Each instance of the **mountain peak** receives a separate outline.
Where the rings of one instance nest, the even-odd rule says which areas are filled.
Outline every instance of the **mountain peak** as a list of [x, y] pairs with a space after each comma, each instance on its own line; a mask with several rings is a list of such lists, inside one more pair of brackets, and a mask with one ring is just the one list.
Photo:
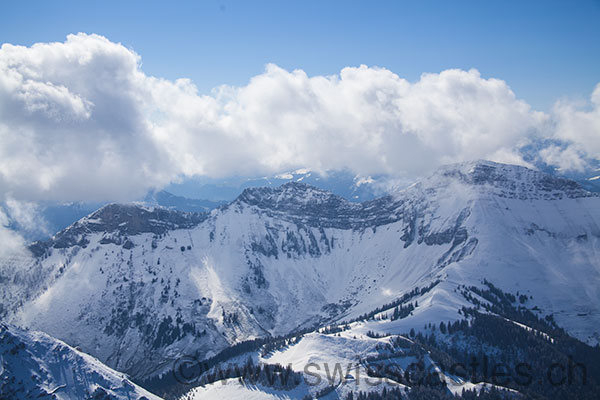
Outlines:
[[425, 180], [428, 186], [443, 187], [455, 181], [494, 193], [503, 197], [525, 199], [538, 199], [543, 198], [548, 200], [565, 197], [570, 198], [591, 197], [596, 195], [581, 187], [578, 183], [572, 180], [552, 175], [522, 166], [505, 164], [484, 160], [472, 161], [448, 165], [440, 167], [435, 173]]
[[124, 234], [135, 234], [147, 232], [161, 234], [168, 230], [192, 227], [206, 218], [205, 214], [199, 213], [190, 213], [172, 210], [160, 207], [149, 207], [137, 204], [126, 204], [112, 203], [105, 206], [74, 224], [84, 225], [90, 232], [118, 232]]
[[238, 207], [250, 206], [258, 209], [262, 213], [282, 219], [320, 228], [333, 227], [343, 229], [362, 229], [391, 222], [399, 218], [393, 211], [397, 204], [388, 196], [378, 199], [361, 203], [354, 203], [332, 193], [312, 186], [297, 182], [290, 182], [275, 188], [267, 187], [246, 189], [231, 205]]
[[243, 203], [256, 206], [260, 208], [281, 209], [288, 207], [311, 207], [311, 206], [328, 204], [332, 206], [340, 206], [348, 201], [328, 191], [309, 185], [299, 182], [289, 182], [275, 188], [269, 187], [248, 188], [244, 190], [234, 203]]
[[37, 256], [43, 254], [49, 247], [60, 248], [65, 248], [77, 245], [84, 247], [88, 244], [87, 236], [92, 233], [114, 233], [120, 236], [125, 236], [146, 233], [162, 234], [169, 230], [190, 228], [205, 220], [209, 214], [203, 213], [190, 213], [172, 210], [160, 207], [149, 207], [137, 204], [129, 204], [111, 203], [76, 222], [58, 233], [49, 240], [34, 243], [28, 248]]
[[525, 174], [543, 174], [538, 171], [523, 166], [499, 163], [487, 160], [476, 160], [463, 162], [445, 165], [440, 167], [435, 174], [440, 174], [448, 177], [455, 176], [462, 176], [471, 183], [477, 184], [497, 180], [507, 180], [511, 178], [519, 178]]

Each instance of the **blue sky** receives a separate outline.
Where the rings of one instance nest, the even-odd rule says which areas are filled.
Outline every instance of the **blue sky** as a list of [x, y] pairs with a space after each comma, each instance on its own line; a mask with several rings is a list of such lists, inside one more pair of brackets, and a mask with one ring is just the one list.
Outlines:
[[150, 1], [89, 2], [85, 1], [24, 1], [4, 3], [0, 15], [0, 42], [31, 46], [35, 42], [64, 41], [67, 34], [80, 32], [101, 34], [114, 42], [120, 42], [142, 56], [145, 74], [172, 79], [190, 77], [203, 94], [219, 84], [244, 85], [252, 77], [262, 72], [266, 63], [274, 63], [288, 70], [299, 68], [311, 75], [328, 75], [338, 73], [343, 67], [363, 65], [384, 67], [411, 81], [416, 81], [423, 72], [438, 72], [450, 68], [477, 68], [485, 78], [493, 77], [505, 80], [517, 95], [539, 110], [548, 110], [558, 97], [587, 98], [600, 80], [600, 1], [382, 1], [376, 2], [324, 1], [281, 2], [277, 1], [223, 1], [162, 2]]

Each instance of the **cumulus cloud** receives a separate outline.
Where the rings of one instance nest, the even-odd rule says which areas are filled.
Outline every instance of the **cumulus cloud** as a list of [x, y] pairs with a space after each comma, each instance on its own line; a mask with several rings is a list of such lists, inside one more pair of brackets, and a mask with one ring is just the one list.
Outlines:
[[173, 172], [166, 170], [170, 164], [164, 161], [165, 154], [157, 149], [144, 110], [146, 77], [139, 71], [139, 57], [133, 52], [96, 35], [70, 35], [65, 43], [37, 44], [29, 48], [4, 44], [0, 50], [0, 191], [11, 194], [15, 198], [34, 200], [103, 199], [125, 199], [139, 194], [145, 186], [165, 184]]
[[[491, 158], [500, 161], [515, 160], [515, 148], [530, 131], [536, 130], [544, 123], [545, 115], [531, 110], [527, 104], [517, 99], [505, 82], [493, 79], [483, 79], [477, 71], [448, 70], [438, 74], [426, 74], [414, 85], [385, 69], [365, 67], [344, 68], [339, 75], [309, 77], [301, 70], [289, 72], [274, 65], [268, 65], [264, 73], [253, 78], [248, 85], [240, 88], [220, 87], [212, 98], [198, 98], [192, 89], [185, 90], [185, 97], [172, 95], [163, 97], [170, 100], [159, 106], [170, 118], [156, 125], [159, 139], [172, 157], [183, 160], [182, 167], [185, 174], [224, 174], [252, 169], [275, 171], [302, 166], [318, 169], [350, 168], [362, 174], [381, 173], [419, 173], [444, 163], [480, 158]], [[171, 132], [186, 132], [173, 142]]]
[[[517, 97], [503, 80], [483, 78], [477, 70], [450, 70], [424, 75], [416, 82], [409, 82], [389, 70], [364, 66], [343, 68], [337, 75], [311, 77], [301, 70], [288, 71], [271, 64], [244, 87], [220, 86], [209, 95], [200, 95], [192, 82], [185, 79], [171, 81], [145, 75], [140, 67], [140, 57], [134, 51], [97, 35], [69, 35], [64, 43], [38, 43], [30, 47], [3, 45], [0, 51], [0, 197], [21, 200], [128, 200], [182, 177], [200, 175], [215, 177], [239, 174], [275, 173], [301, 167], [322, 170], [347, 168], [365, 176], [380, 173], [402, 176], [423, 174], [441, 164], [481, 158], [525, 164], [518, 150], [537, 135], [560, 139], [597, 158], [600, 154], [597, 131], [600, 90], [596, 89], [591, 112], [560, 103], [551, 114], [537, 112]], [[559, 164], [568, 156], [548, 148], [545, 158]]]
[[553, 118], [556, 125], [553, 131], [553, 138], [563, 142], [564, 146], [551, 146], [542, 150], [540, 154], [543, 160], [549, 164], [558, 166], [565, 170], [583, 171], [588, 167], [588, 159], [600, 160], [600, 83], [595, 88], [588, 103], [568, 101], [558, 101], [553, 108]]

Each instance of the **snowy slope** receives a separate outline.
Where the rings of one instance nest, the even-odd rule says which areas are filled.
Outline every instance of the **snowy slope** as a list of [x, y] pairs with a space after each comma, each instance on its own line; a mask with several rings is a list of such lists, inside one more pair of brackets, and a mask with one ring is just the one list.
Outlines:
[[418, 288], [436, 286], [414, 298], [419, 305], [408, 318], [381, 322], [380, 331], [405, 334], [411, 328], [422, 329], [425, 323], [458, 319], [461, 306], [473, 306], [457, 290], [460, 285], [481, 286], [485, 278], [504, 291], [529, 295], [526, 307], [538, 307], [542, 316], [553, 314], [558, 324], [590, 345], [599, 342], [600, 310], [600, 198], [569, 181], [519, 167], [482, 161], [445, 167], [401, 192], [365, 203], [351, 203], [328, 192], [299, 183], [290, 183], [277, 188], [249, 188], [235, 201], [208, 214], [184, 214], [166, 210], [114, 205], [105, 207], [44, 243], [34, 246], [38, 258], [13, 260], [0, 269], [5, 314], [12, 322], [46, 332], [86, 351], [114, 368], [142, 378], [168, 369], [169, 361], [185, 353], [209, 357], [230, 344], [253, 337], [284, 334], [301, 327], [353, 319]]
[[75, 349], [60, 341], [40, 332], [26, 331], [0, 323], [0, 398], [20, 399], [53, 398], [60, 400], [70, 400], [91, 398], [106, 399], [132, 399], [161, 400], [156, 396], [150, 393], [131, 382], [126, 375], [115, 371], [107, 367], [94, 358]]
[[[484, 382], [475, 384], [442, 370], [426, 351], [422, 349], [411, 340], [402, 336], [389, 336], [382, 338], [373, 338], [358, 332], [355, 328], [364, 324], [358, 323], [337, 334], [311, 333], [297, 339], [295, 343], [283, 347], [268, 354], [248, 353], [228, 361], [222, 368], [243, 364], [248, 357], [252, 358], [254, 363], [288, 365], [295, 371], [302, 374], [302, 379], [299, 385], [287, 390], [249, 381], [250, 374], [241, 369], [243, 376], [241, 380], [233, 378], [223, 379], [196, 387], [180, 398], [189, 400], [233, 398], [272, 399], [278, 398], [285, 399], [313, 398], [346, 399], [349, 394], [376, 392], [393, 389], [409, 390], [418, 384], [419, 377], [415, 373], [417, 364], [421, 363], [431, 375], [436, 375], [446, 383], [445, 393], [461, 395], [463, 389], [479, 391], [488, 389], [493, 385]], [[328, 391], [324, 397], [318, 395]]]

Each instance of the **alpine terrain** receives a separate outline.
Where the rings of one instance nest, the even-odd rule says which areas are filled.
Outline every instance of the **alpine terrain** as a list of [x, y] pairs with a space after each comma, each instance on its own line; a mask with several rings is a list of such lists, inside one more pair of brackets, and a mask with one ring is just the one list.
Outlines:
[[[403, 190], [360, 204], [296, 181], [273, 188], [246, 188], [236, 200], [203, 214], [140, 205], [108, 204], [48, 239], [30, 245], [31, 255], [3, 259], [0, 268], [0, 317], [10, 325], [2, 326], [2, 361], [16, 367], [3, 369], [0, 384], [18, 373], [26, 389], [63, 398], [77, 398], [84, 388], [116, 398], [153, 397], [120, 373], [164, 398], [367, 398], [438, 398], [450, 395], [551, 398], [591, 398], [598, 393], [600, 349], [600, 197], [572, 181], [518, 166], [479, 161], [446, 166]], [[491, 357], [514, 372], [517, 364], [527, 365], [510, 376], [523, 379], [500, 379], [469, 368], [449, 370], [449, 366]], [[538, 373], [556, 362], [576, 366], [578, 384], [558, 385], [538, 381]], [[435, 377], [417, 382], [410, 375], [411, 363], [435, 372]], [[183, 357], [190, 361], [184, 379], [177, 375]], [[386, 380], [385, 384], [369, 384], [368, 378]], [[71, 364], [75, 378], [63, 371]]]

